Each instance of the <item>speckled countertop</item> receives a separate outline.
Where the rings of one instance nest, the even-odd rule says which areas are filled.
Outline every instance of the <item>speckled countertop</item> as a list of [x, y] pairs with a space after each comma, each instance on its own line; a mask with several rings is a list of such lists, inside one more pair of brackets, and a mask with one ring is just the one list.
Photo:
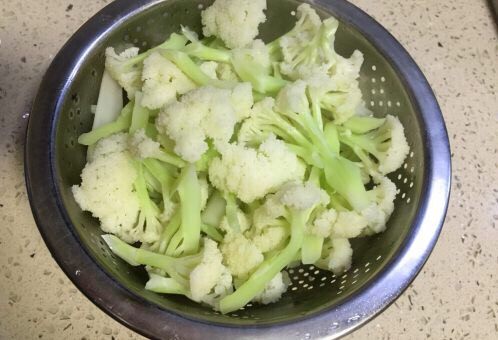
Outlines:
[[[403, 1], [399, 0], [354, 0], [353, 2], [375, 17], [398, 38], [420, 65], [434, 89], [440, 102], [451, 138], [453, 162], [453, 185], [450, 205], [445, 225], [437, 246], [422, 272], [408, 290], [386, 311], [363, 328], [350, 335], [348, 339], [498, 339], [498, 138], [498, 53], [497, 32], [485, 0], [456, 0], [449, 2], [434, 0]], [[111, 319], [84, 297], [68, 280], [52, 259], [35, 226], [26, 196], [23, 174], [23, 142], [27, 115], [41, 77], [57, 50], [84, 21], [106, 4], [105, 0], [51, 0], [43, 1], [0, 0], [0, 186], [0, 339], [123, 339], [140, 337]]]

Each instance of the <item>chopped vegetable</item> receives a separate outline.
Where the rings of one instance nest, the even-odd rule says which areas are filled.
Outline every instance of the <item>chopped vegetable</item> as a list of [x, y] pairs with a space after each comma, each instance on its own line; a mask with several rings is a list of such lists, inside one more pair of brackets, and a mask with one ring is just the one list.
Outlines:
[[79, 136], [78, 143], [89, 147], [87, 163], [81, 174], [81, 183], [71, 188], [79, 206], [99, 220], [105, 242], [114, 253], [132, 266], [145, 266], [149, 276], [145, 289], [161, 294], [178, 294], [228, 314], [251, 302], [265, 304], [279, 300], [291, 283], [285, 268], [308, 263], [339, 275], [351, 267], [354, 254], [349, 240], [383, 232], [395, 207], [397, 187], [387, 176], [401, 167], [409, 150], [403, 126], [397, 116], [375, 117], [365, 106], [358, 83], [364, 56], [357, 50], [348, 58], [335, 53], [334, 40], [339, 23], [333, 17], [322, 21], [310, 5], [302, 4], [297, 9], [297, 24], [287, 33], [267, 45], [258, 38], [259, 25], [265, 21], [266, 0], [217, 0], [202, 13], [204, 38], [184, 26], [162, 44], [142, 53], [135, 46], [118, 53], [110, 46], [106, 52], [106, 63], [92, 130]]

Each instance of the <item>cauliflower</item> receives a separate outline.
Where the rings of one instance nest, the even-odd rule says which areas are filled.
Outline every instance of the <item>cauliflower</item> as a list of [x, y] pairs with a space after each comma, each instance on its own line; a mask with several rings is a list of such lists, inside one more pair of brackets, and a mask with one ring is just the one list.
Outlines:
[[231, 81], [235, 81], [237, 82], [240, 80], [230, 64], [224, 63], [219, 63], [216, 72], [217, 70], [217, 78], [221, 80]]
[[388, 177], [380, 177], [376, 178], [377, 186], [368, 192], [375, 202], [361, 212], [368, 225], [368, 229], [365, 230], [365, 234], [379, 233], [385, 230], [387, 221], [394, 209], [394, 202], [397, 190], [395, 185]]
[[195, 301], [202, 301], [212, 305], [215, 301], [215, 297], [218, 298], [232, 291], [232, 279], [227, 269], [222, 262], [223, 257], [215, 242], [207, 238], [204, 238], [204, 245], [202, 253], [202, 261], [191, 272], [189, 278], [190, 291], [192, 299]]
[[329, 18], [322, 22], [315, 10], [308, 4], [301, 4], [297, 9], [297, 13], [298, 21], [293, 29], [279, 39], [281, 50], [283, 57], [283, 61], [280, 65], [281, 72], [294, 80], [298, 79], [301, 75], [312, 73], [319, 69], [326, 70], [330, 68], [335, 62], [336, 53], [333, 46], [334, 36], [338, 26], [337, 20], [333, 18]]
[[224, 256], [224, 260], [232, 275], [236, 277], [245, 277], [255, 268], [263, 262], [264, 256], [254, 243], [253, 243], [242, 234], [235, 232], [231, 232], [226, 234], [223, 242], [220, 248]]
[[286, 212], [285, 206], [281, 203], [280, 199], [277, 195], [273, 194], [267, 196], [264, 203], [254, 211], [253, 218], [253, 225], [256, 230], [261, 230], [268, 226], [272, 226], [278, 223], [277, 218], [285, 216]]
[[159, 132], [168, 135], [175, 143], [174, 151], [184, 159], [189, 162], [197, 162], [208, 149], [207, 138], [211, 138], [215, 144], [225, 143], [229, 141], [233, 133], [236, 120], [235, 111], [231, 104], [231, 95], [230, 90], [214, 88], [207, 86], [189, 92], [184, 95], [179, 102], [175, 102], [163, 108], [156, 120], [156, 126]]
[[355, 51], [350, 59], [339, 57], [330, 74], [323, 72], [314, 73], [302, 77], [308, 86], [311, 102], [323, 109], [331, 115], [335, 124], [342, 124], [350, 118], [363, 110], [361, 106], [365, 104], [362, 99], [362, 95], [357, 78], [359, 77], [359, 71], [363, 60], [363, 56], [359, 51]]
[[141, 104], [150, 109], [158, 109], [171, 102], [176, 100], [177, 94], [181, 95], [195, 88], [197, 86], [170, 61], [162, 56], [157, 52], [153, 52], [143, 61], [143, 69], [142, 76], [143, 86], [142, 90], [143, 94]]
[[380, 127], [365, 134], [355, 134], [348, 130], [340, 134], [339, 139], [344, 143], [351, 147], [355, 153], [361, 160], [372, 176], [375, 176], [388, 174], [401, 167], [409, 151], [409, 146], [406, 139], [403, 126], [397, 117], [391, 115], [387, 115], [384, 123]]
[[277, 301], [281, 298], [282, 294], [286, 292], [290, 282], [288, 275], [285, 271], [281, 271], [272, 280], [268, 282], [263, 291], [255, 297], [254, 296], [253, 301], [263, 304], [268, 304], [273, 303]]
[[216, 62], [212, 61], [208, 61], [200, 64], [199, 66], [201, 70], [202, 71], [211, 78], [214, 79], [218, 79], [218, 76], [217, 71], [219, 64]]
[[270, 227], [267, 227], [260, 230], [253, 228], [250, 238], [254, 245], [258, 248], [260, 252], [265, 253], [277, 249], [281, 248], [289, 235], [288, 229], [283, 226], [274, 226]]
[[243, 233], [250, 228], [251, 225], [249, 220], [246, 216], [236, 205], [235, 201], [227, 197], [226, 216], [224, 216], [220, 225], [220, 229], [226, 233], [220, 248], [224, 256], [224, 260], [232, 275], [236, 277], [245, 277], [264, 260], [262, 253], [251, 240], [247, 238]]
[[216, 0], [213, 5], [202, 12], [202, 16], [203, 32], [205, 36], [210, 36], [214, 35], [220, 38], [228, 48], [239, 48], [249, 45], [259, 33], [258, 26], [267, 20], [263, 11], [266, 9], [266, 0]]
[[159, 160], [163, 162], [168, 163], [177, 167], [182, 167], [185, 165], [184, 161], [178, 158], [178, 156], [169, 153], [161, 149], [161, 146], [159, 142], [155, 141], [147, 136], [144, 129], [139, 129], [134, 133], [130, 136], [128, 144], [129, 149], [133, 156], [138, 159], [143, 160], [149, 158], [153, 158]]
[[319, 188], [315, 184], [310, 182], [307, 182], [302, 185], [298, 185], [297, 183], [289, 183], [283, 186], [280, 190], [277, 195], [279, 198], [281, 203], [286, 206], [291, 207], [294, 209], [303, 210], [307, 209], [314, 205], [319, 203], [324, 205], [328, 204], [329, 200], [327, 193]]
[[113, 47], [108, 47], [105, 52], [106, 56], [105, 66], [111, 77], [117, 81], [126, 91], [130, 99], [134, 98], [135, 93], [140, 90], [142, 86], [141, 76], [142, 66], [137, 62], [136, 57], [138, 56], [139, 48], [135, 47], [129, 48], [118, 54]]
[[336, 222], [333, 224], [331, 233], [332, 237], [341, 238], [353, 238], [359, 236], [368, 224], [368, 220], [362, 215], [354, 211], [342, 211], [338, 213]]
[[119, 133], [117, 134], [113, 134], [106, 138], [100, 139], [93, 150], [92, 155], [91, 153], [92, 158], [88, 159], [89, 163], [96, 159], [107, 156], [111, 154], [118, 153], [122, 153], [128, 149], [128, 135], [125, 133]]
[[338, 238], [336, 239], [332, 239], [324, 246], [323, 253], [323, 257], [317, 262], [317, 266], [321, 268], [326, 270], [330, 270], [337, 275], [341, 274], [346, 271], [351, 267], [352, 259], [352, 255], [353, 251], [349, 242], [347, 238]]
[[254, 102], [253, 98], [252, 87], [250, 83], [239, 83], [232, 89], [231, 96], [231, 102], [236, 114], [237, 122], [240, 122], [247, 118], [251, 115]]
[[181, 257], [172, 257], [152, 252], [148, 247], [135, 248], [112, 235], [102, 235], [103, 239], [115, 254], [133, 266], [143, 265], [147, 266], [150, 278], [145, 288], [152, 291], [161, 293], [182, 294], [197, 302], [203, 302], [211, 305], [217, 309], [219, 300], [232, 292], [232, 277], [222, 262], [223, 259], [216, 242], [204, 237], [202, 250], [193, 255]]
[[221, 158], [215, 158], [212, 162], [209, 168], [209, 177], [213, 185], [219, 190], [234, 193], [243, 202], [248, 203], [263, 197], [268, 193], [277, 189], [283, 184], [291, 180], [301, 180], [304, 174], [304, 167], [293, 152], [289, 150], [282, 141], [276, 139], [272, 134], [266, 141], [261, 144], [257, 150], [245, 146], [241, 144], [228, 144], [218, 150], [221, 152]]
[[140, 129], [131, 136], [129, 140], [129, 148], [132, 154], [139, 159], [154, 158], [160, 157], [161, 153], [160, 148], [160, 143], [153, 140], [146, 136], [144, 129]]
[[311, 228], [310, 232], [311, 234], [325, 238], [329, 237], [332, 231], [332, 228], [336, 221], [338, 213], [333, 209], [329, 209], [322, 212], [316, 217]]
[[131, 243], [144, 240], [144, 232], [135, 227], [140, 210], [139, 200], [134, 189], [134, 182], [137, 177], [137, 173], [129, 154], [122, 149], [126, 139], [124, 134], [110, 136], [98, 142], [94, 154], [94, 159], [86, 165], [81, 174], [82, 181], [80, 185], [73, 185], [72, 190], [75, 199], [81, 209], [91, 212], [93, 216], [100, 220], [102, 231], [115, 234], [125, 241]]
[[209, 197], [209, 184], [206, 178], [204, 177], [200, 177], [199, 180], [200, 191], [201, 211], [206, 207], [207, 201]]

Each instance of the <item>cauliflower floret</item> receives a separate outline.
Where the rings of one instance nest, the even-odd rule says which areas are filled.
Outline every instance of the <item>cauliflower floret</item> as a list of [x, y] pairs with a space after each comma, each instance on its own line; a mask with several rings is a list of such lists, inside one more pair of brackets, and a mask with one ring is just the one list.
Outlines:
[[194, 268], [190, 274], [190, 288], [191, 298], [195, 301], [201, 301], [207, 303], [216, 307], [216, 301], [228, 294], [232, 292], [232, 278], [226, 267], [222, 263], [223, 257], [215, 242], [208, 238], [204, 238], [204, 244], [201, 263]]
[[254, 63], [263, 68], [269, 72], [272, 64], [269, 50], [266, 44], [260, 39], [255, 39], [250, 45], [245, 48], [240, 48], [232, 50], [233, 55], [234, 53], [234, 58], [241, 57], [246, 58], [250, 58]]
[[359, 236], [366, 227], [368, 223], [368, 219], [364, 216], [354, 211], [342, 211], [338, 213], [336, 222], [333, 224], [331, 233], [332, 237], [343, 238], [353, 238]]
[[236, 82], [240, 81], [237, 75], [230, 64], [226, 63], [219, 63], [217, 69], [217, 78], [221, 80], [232, 81], [236, 81]]
[[214, 35], [220, 38], [228, 48], [239, 48], [249, 45], [259, 33], [258, 26], [267, 20], [263, 11], [266, 10], [266, 0], [216, 0], [213, 5], [202, 12], [202, 16], [203, 32], [205, 36], [210, 36]]
[[238, 277], [245, 277], [254, 269], [263, 262], [264, 257], [260, 250], [256, 246], [256, 245], [246, 238], [243, 234], [236, 232], [228, 232], [225, 237], [220, 247], [224, 257], [224, 260], [232, 275]]
[[206, 207], [207, 201], [209, 197], [209, 185], [207, 179], [204, 177], [200, 177], [202, 178], [199, 178], [200, 191], [201, 195], [200, 194], [201, 200], [201, 212]]
[[287, 239], [289, 235], [288, 229], [282, 226], [273, 226], [271, 227], [266, 227], [259, 231], [255, 228], [252, 229], [251, 236], [250, 238], [256, 247], [263, 253], [265, 253], [281, 247]]
[[[133, 185], [137, 175], [129, 154], [120, 148], [127, 143], [123, 141], [124, 134], [112, 136], [102, 140], [97, 145], [93, 160], [86, 165], [81, 174], [82, 181], [80, 185], [73, 185], [72, 191], [76, 201], [82, 209], [91, 212], [93, 216], [100, 220], [102, 230], [116, 235], [125, 241], [131, 243], [142, 241], [144, 236], [142, 231], [135, 227], [140, 208], [138, 198]], [[113, 141], [119, 141], [115, 145]]]
[[163, 57], [158, 52], [154, 52], [144, 60], [143, 65], [142, 79], [144, 83], [142, 88], [143, 96], [141, 102], [142, 105], [150, 109], [158, 109], [171, 102], [176, 100], [177, 93], [181, 95], [197, 87], [183, 72], [179, 70], [175, 64]]
[[216, 62], [212, 61], [208, 61], [200, 64], [199, 66], [201, 70], [202, 71], [208, 76], [213, 79], [218, 79], [217, 71], [219, 64]]
[[285, 215], [286, 213], [286, 209], [284, 205], [280, 201], [279, 197], [274, 194], [267, 196], [264, 204], [259, 207], [254, 211], [253, 216], [253, 225], [255, 229], [259, 231], [265, 228], [265, 227], [274, 225], [277, 219]]
[[252, 87], [250, 83], [238, 83], [232, 90], [231, 96], [231, 100], [233, 108], [235, 109], [235, 113], [237, 118], [237, 122], [240, 122], [247, 118], [251, 115], [252, 109], [254, 102], [253, 96]]
[[380, 233], [386, 229], [386, 223], [394, 209], [394, 200], [396, 196], [396, 186], [391, 180], [386, 177], [375, 178], [378, 184], [375, 188], [369, 191], [368, 193], [375, 202], [364, 210], [363, 209], [362, 214], [368, 222], [368, 227], [365, 231], [366, 234]]
[[159, 132], [168, 136], [175, 142], [175, 146], [174, 151], [184, 159], [189, 162], [197, 162], [208, 149], [208, 145], [205, 140], [208, 138], [212, 138], [215, 144], [224, 143], [228, 142], [233, 134], [236, 121], [235, 111], [231, 104], [231, 94], [230, 90], [216, 88], [208, 86], [193, 90], [187, 93], [181, 98], [180, 102], [176, 102], [163, 108], [156, 120], [156, 126]]
[[140, 159], [152, 158], [160, 156], [161, 153], [160, 148], [160, 143], [153, 140], [146, 136], [144, 129], [140, 129], [131, 136], [129, 140], [129, 148], [132, 154], [136, 157]]
[[142, 86], [141, 75], [142, 67], [134, 67], [133, 59], [138, 56], [139, 48], [135, 47], [128, 48], [118, 55], [113, 47], [108, 47], [105, 52], [106, 56], [105, 66], [111, 77], [117, 81], [126, 91], [130, 99], [134, 98], [135, 93], [140, 90]]
[[321, 68], [307, 74], [299, 75], [307, 84], [312, 101], [318, 102], [320, 106], [330, 112], [333, 116], [335, 123], [340, 124], [344, 122], [359, 112], [364, 112], [365, 110], [361, 92], [358, 81], [360, 69], [363, 62], [363, 53], [355, 50], [349, 59], [337, 55], [336, 62], [331, 69]]
[[263, 291], [255, 297], [254, 296], [253, 301], [263, 304], [269, 304], [278, 301], [281, 297], [286, 291], [289, 285], [290, 281], [287, 273], [284, 271], [278, 273], [272, 280], [268, 282]]
[[334, 274], [338, 275], [346, 271], [351, 267], [353, 251], [349, 242], [347, 238], [339, 238], [331, 240], [325, 245], [323, 251], [325, 256], [316, 263], [320, 268], [331, 270]]
[[291, 208], [300, 210], [304, 210], [309, 208], [316, 204], [328, 205], [330, 199], [326, 192], [318, 187], [313, 182], [297, 183], [290, 182], [281, 188], [277, 194], [282, 204]]
[[95, 159], [108, 156], [108, 155], [125, 151], [128, 149], [128, 134], [124, 133], [119, 133], [110, 136], [106, 138], [99, 140], [91, 154], [91, 157], [86, 161], [91, 162]]
[[267, 194], [277, 189], [283, 184], [291, 180], [301, 180], [304, 175], [304, 167], [295, 154], [288, 149], [282, 141], [276, 139], [275, 135], [271, 135], [267, 140], [260, 145], [258, 150], [250, 148], [240, 144], [228, 144], [219, 149], [222, 158], [215, 158], [212, 162], [209, 169], [209, 177], [213, 186], [222, 191], [227, 191], [233, 193], [243, 202], [248, 203], [263, 197]]
[[325, 238], [329, 237], [331, 233], [334, 223], [336, 223], [337, 216], [337, 212], [333, 209], [329, 209], [322, 212], [316, 217], [310, 230], [311, 234]]
[[297, 16], [298, 20], [294, 28], [289, 32], [281, 37], [279, 41], [283, 57], [283, 61], [280, 65], [281, 72], [295, 80], [320, 68], [326, 70], [332, 66], [335, 61], [336, 54], [333, 47], [334, 37], [335, 32], [338, 26], [338, 22], [333, 18], [326, 19], [323, 23], [314, 9], [308, 4], [301, 4], [297, 9]]
[[381, 127], [380, 130], [389, 129], [390, 131], [390, 146], [385, 153], [382, 154], [382, 158], [379, 161], [379, 167], [378, 169], [381, 174], [388, 174], [400, 168], [409, 152], [409, 147], [404, 132], [404, 128], [399, 119], [399, 118], [387, 114], [386, 119], [385, 127]]

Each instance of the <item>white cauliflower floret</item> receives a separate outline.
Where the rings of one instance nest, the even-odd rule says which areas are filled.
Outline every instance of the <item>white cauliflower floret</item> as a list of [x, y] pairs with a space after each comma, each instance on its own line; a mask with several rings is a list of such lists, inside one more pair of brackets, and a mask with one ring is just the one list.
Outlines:
[[160, 143], [153, 140], [146, 136], [144, 129], [140, 129], [131, 136], [129, 140], [129, 148], [132, 154], [136, 157], [140, 159], [152, 158], [160, 156], [161, 153], [160, 148]]
[[116, 235], [128, 243], [132, 243], [143, 240], [144, 232], [135, 227], [140, 208], [138, 198], [133, 187], [137, 174], [129, 154], [121, 149], [123, 143], [114, 144], [113, 141], [122, 141], [124, 135], [116, 135], [100, 141], [97, 145], [94, 159], [86, 165], [81, 174], [82, 183], [71, 188], [76, 201], [82, 209], [91, 212], [93, 216], [100, 220], [102, 230]]
[[222, 297], [232, 292], [232, 278], [227, 269], [222, 263], [223, 257], [215, 242], [208, 238], [204, 238], [204, 244], [201, 263], [194, 268], [190, 274], [190, 288], [191, 298], [195, 301], [199, 302], [201, 301], [216, 306], [215, 303]]
[[[409, 152], [409, 147], [404, 132], [404, 128], [398, 118], [388, 114], [386, 117], [385, 129], [390, 129], [390, 145], [386, 152], [381, 155], [383, 156], [379, 160], [379, 166], [378, 171], [382, 174], [388, 174], [400, 168]], [[384, 130], [384, 127], [379, 128]]]
[[269, 72], [272, 64], [269, 50], [266, 44], [260, 39], [256, 39], [248, 46], [244, 48], [240, 48], [232, 50], [234, 58], [248, 58], [256, 64], [260, 66]]
[[143, 65], [142, 79], [144, 83], [142, 88], [143, 96], [141, 102], [142, 105], [150, 109], [158, 109], [171, 102], [176, 100], [177, 94], [181, 95], [197, 87], [177, 66], [167, 59], [163, 57], [157, 52], [154, 52], [144, 60]]
[[238, 277], [246, 277], [254, 269], [263, 262], [264, 257], [260, 250], [256, 246], [256, 245], [246, 238], [243, 234], [236, 232], [228, 232], [225, 237], [220, 247], [224, 257], [224, 260], [232, 275]]
[[251, 83], [238, 83], [232, 90], [231, 97], [232, 105], [235, 110], [235, 113], [237, 118], [237, 122], [240, 122], [249, 117], [251, 114], [252, 107], [254, 103], [252, 87]]
[[326, 206], [329, 202], [329, 198], [326, 192], [321, 189], [311, 182], [299, 183], [293, 183], [291, 182], [282, 187], [277, 194], [279, 197], [281, 203], [286, 206], [293, 208], [293, 209], [304, 210], [309, 208], [316, 204], [320, 203]]
[[217, 78], [221, 80], [232, 81], [236, 81], [236, 82], [240, 81], [237, 75], [230, 64], [226, 63], [219, 63], [217, 69]]
[[86, 161], [91, 162], [95, 159], [109, 155], [115, 153], [126, 151], [128, 148], [128, 134], [124, 133], [119, 133], [110, 136], [106, 138], [99, 140], [91, 154], [91, 157]]
[[263, 291], [255, 297], [254, 296], [253, 301], [263, 304], [269, 304], [278, 301], [281, 297], [286, 291], [289, 285], [290, 281], [287, 273], [284, 271], [278, 273], [272, 280], [268, 282]]
[[368, 219], [364, 216], [354, 211], [342, 211], [338, 213], [336, 222], [333, 225], [331, 233], [332, 237], [341, 238], [353, 238], [359, 236], [363, 230], [367, 227]]
[[336, 223], [337, 216], [337, 212], [333, 209], [329, 209], [322, 212], [316, 217], [310, 230], [311, 234], [325, 238], [329, 237], [331, 233], [334, 223]]
[[287, 239], [289, 235], [288, 229], [282, 226], [270, 226], [272, 227], [267, 227], [260, 230], [253, 228], [250, 238], [256, 247], [263, 253], [265, 253], [281, 247]]
[[126, 91], [130, 99], [134, 98], [135, 93], [140, 90], [142, 86], [141, 75], [142, 67], [133, 67], [133, 59], [139, 54], [139, 48], [135, 47], [128, 48], [118, 55], [113, 47], [108, 47], [105, 52], [106, 56], [105, 66], [111, 77], [117, 81]]
[[209, 169], [209, 177], [213, 186], [222, 191], [227, 191], [233, 193], [243, 202], [248, 203], [263, 197], [267, 194], [277, 189], [283, 184], [291, 180], [301, 180], [304, 175], [304, 167], [295, 154], [288, 149], [282, 141], [276, 139], [272, 134], [266, 141], [261, 144], [257, 150], [245, 146], [240, 144], [228, 144], [219, 150], [221, 154], [221, 158], [215, 158], [212, 162]]
[[208, 86], [193, 90], [183, 95], [180, 101], [164, 107], [160, 113], [156, 120], [156, 126], [159, 132], [168, 135], [175, 143], [174, 151], [184, 159], [189, 162], [197, 162], [208, 149], [207, 138], [212, 138], [215, 144], [224, 143], [229, 141], [233, 133], [236, 120], [235, 111], [231, 104], [231, 94], [230, 90], [216, 88]]
[[209, 197], [209, 185], [207, 179], [204, 177], [200, 177], [202, 178], [199, 178], [200, 191], [201, 203], [201, 212], [206, 207], [207, 201]]
[[214, 35], [220, 38], [228, 48], [239, 48], [249, 45], [259, 33], [258, 25], [266, 21], [266, 17], [264, 13], [266, 9], [266, 0], [216, 0], [212, 5], [202, 12], [202, 16], [203, 32], [205, 36], [210, 36]]
[[338, 238], [331, 240], [325, 245], [323, 251], [324, 255], [317, 263], [318, 266], [324, 269], [331, 270], [334, 274], [338, 275], [346, 271], [351, 267], [353, 251], [349, 242], [347, 238]]
[[376, 178], [378, 185], [367, 193], [372, 197], [372, 200], [376, 202], [374, 203], [361, 212], [362, 214], [368, 222], [368, 229], [364, 231], [366, 234], [379, 233], [385, 230], [387, 221], [394, 210], [394, 202], [396, 195], [396, 186], [391, 180], [386, 177]]
[[349, 59], [337, 56], [335, 65], [328, 70], [323, 68], [299, 76], [307, 83], [310, 95], [313, 100], [319, 102], [321, 106], [331, 112], [334, 118], [334, 123], [341, 124], [359, 112], [365, 111], [364, 104], [358, 80], [361, 66], [363, 62], [363, 57], [362, 53], [356, 50]]
[[216, 62], [212, 61], [208, 61], [200, 64], [199, 67], [206, 75], [213, 79], [218, 79], [217, 71], [219, 64]]
[[285, 206], [281, 203], [279, 197], [274, 194], [272, 195], [268, 195], [263, 205], [262, 205], [255, 210], [253, 214], [253, 225], [256, 230], [261, 230], [266, 227], [274, 225], [276, 220], [286, 214], [286, 210]]
[[335, 55], [333, 51], [333, 42], [334, 34], [338, 24], [334, 18], [327, 19], [323, 26], [320, 18], [314, 9], [308, 4], [301, 4], [297, 9], [297, 15], [298, 20], [294, 28], [288, 33], [282, 36], [279, 41], [283, 56], [283, 60], [280, 65], [281, 72], [295, 80], [303, 74], [308, 74], [319, 68], [323, 67], [327, 69], [333, 64]]

